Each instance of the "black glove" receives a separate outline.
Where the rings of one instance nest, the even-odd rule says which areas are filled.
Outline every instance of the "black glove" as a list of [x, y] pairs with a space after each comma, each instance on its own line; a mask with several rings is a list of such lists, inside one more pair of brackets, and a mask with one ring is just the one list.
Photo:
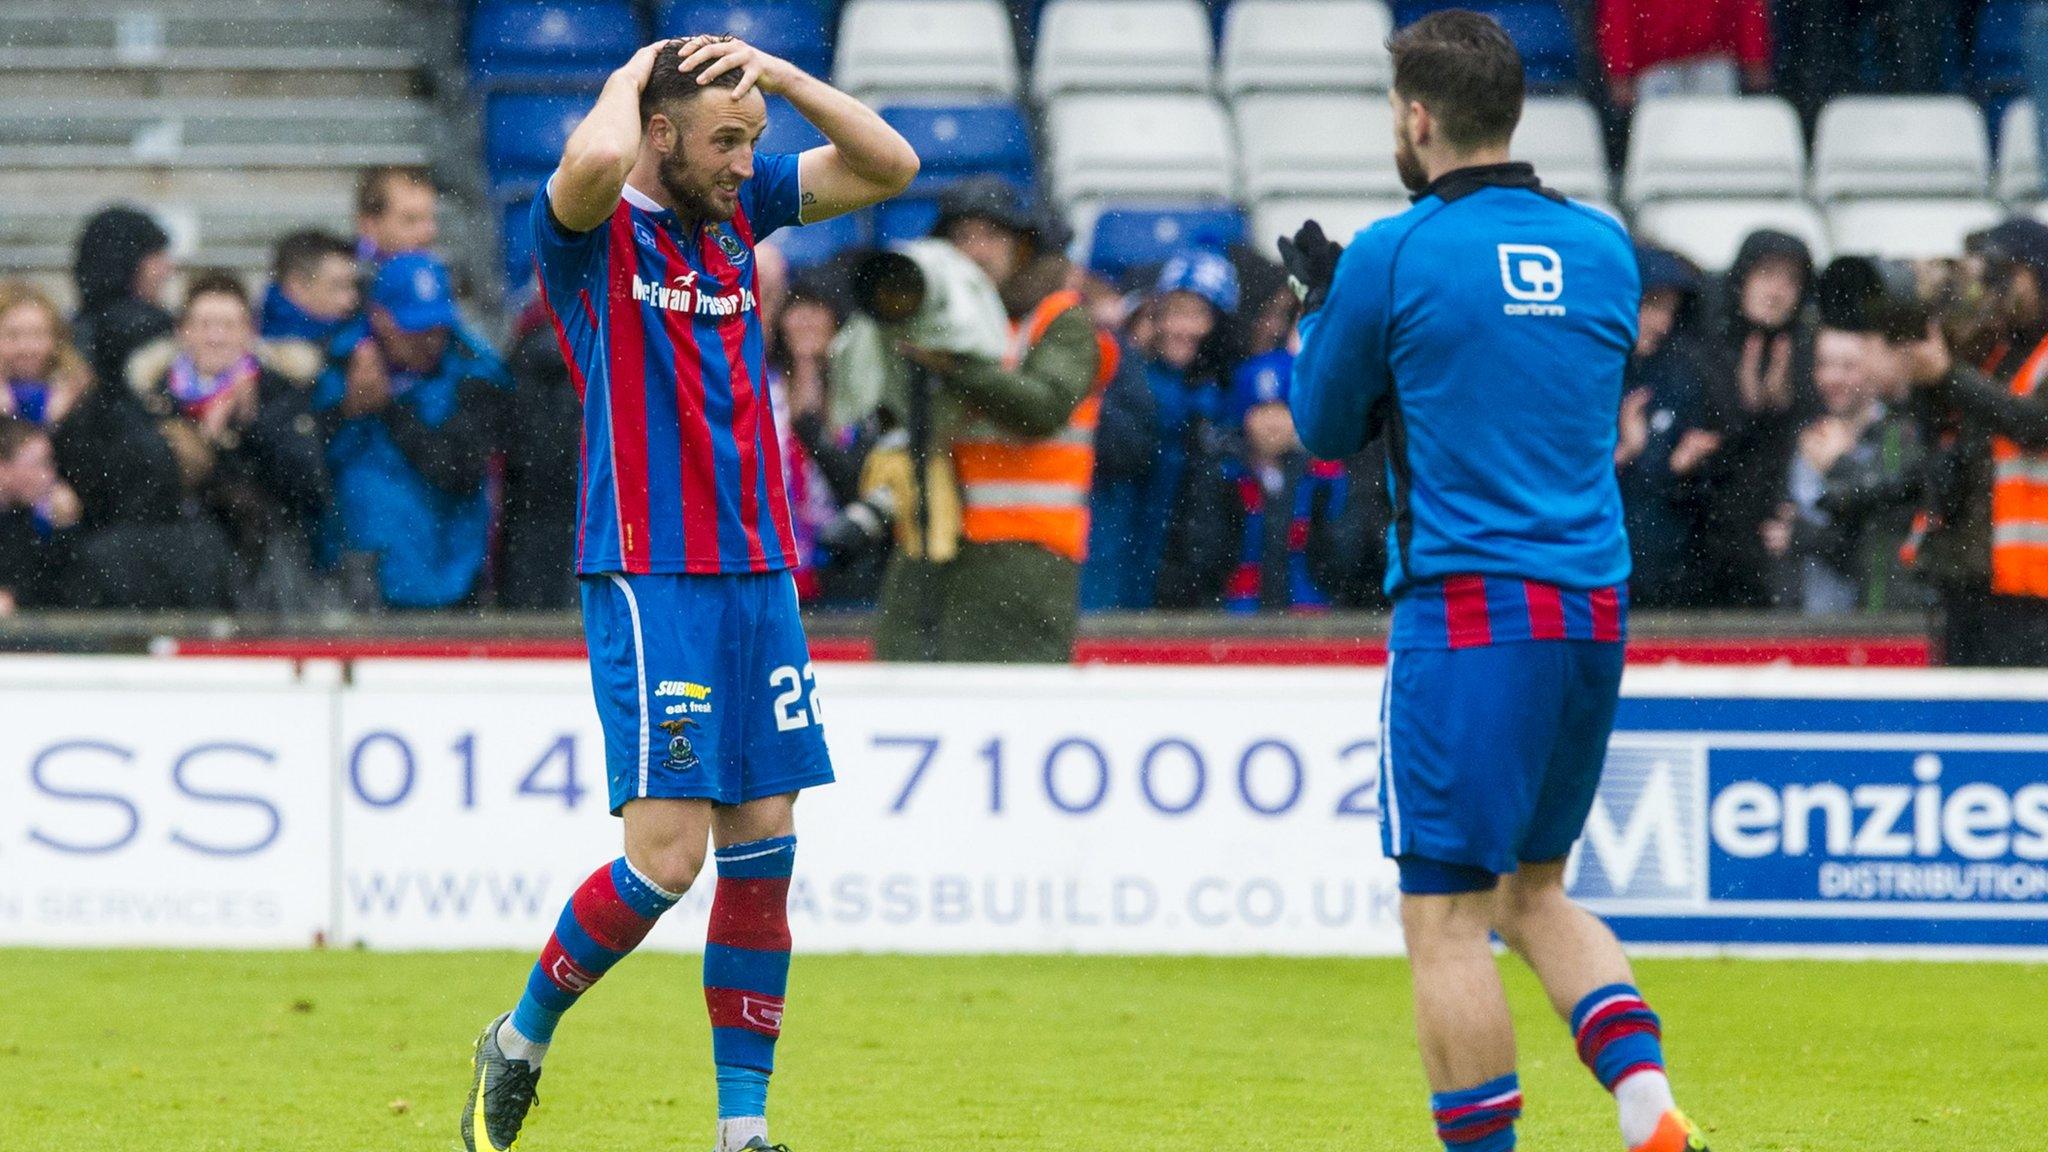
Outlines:
[[1312, 219], [1305, 222], [1291, 239], [1282, 236], [1278, 242], [1282, 263], [1289, 276], [1289, 284], [1301, 303], [1304, 316], [1317, 310], [1327, 297], [1343, 246], [1327, 238], [1318, 222]]

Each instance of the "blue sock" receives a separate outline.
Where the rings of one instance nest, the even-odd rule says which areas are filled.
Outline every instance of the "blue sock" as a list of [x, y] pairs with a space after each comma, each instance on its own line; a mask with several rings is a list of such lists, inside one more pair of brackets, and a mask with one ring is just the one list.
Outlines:
[[1431, 1095], [1431, 1104], [1439, 1136], [1448, 1152], [1510, 1152], [1516, 1145], [1514, 1123], [1523, 1109], [1517, 1074], [1510, 1074], [1471, 1088]]
[[572, 895], [529, 978], [525, 992], [513, 1014], [512, 1025], [519, 1034], [535, 1044], [549, 1044], [561, 1017], [585, 991], [640, 942], [678, 897], [655, 888], [622, 857], [592, 874]]
[[718, 873], [705, 950], [703, 980], [711, 1024], [720, 1118], [764, 1116], [768, 1084], [780, 1031], [790, 960], [788, 901], [796, 842], [794, 835], [739, 844], [718, 850], [714, 856]]

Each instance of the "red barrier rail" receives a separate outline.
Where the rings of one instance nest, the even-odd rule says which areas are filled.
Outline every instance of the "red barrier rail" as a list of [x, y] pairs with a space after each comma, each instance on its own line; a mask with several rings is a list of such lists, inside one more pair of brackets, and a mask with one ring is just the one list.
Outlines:
[[[345, 638], [179, 638], [160, 642], [156, 651], [178, 656], [354, 660], [385, 658], [478, 659], [583, 659], [585, 652], [582, 640], [567, 637], [528, 639], [469, 637], [395, 638], [349, 637]], [[1217, 636], [1132, 637], [1092, 636], [1077, 643], [1077, 664], [1157, 665], [1370, 666], [1385, 663], [1384, 640], [1295, 637]], [[1930, 647], [1924, 638], [1891, 636], [1735, 637], [1690, 638], [1662, 636], [1631, 641], [1628, 660], [1633, 664], [1753, 665], [1778, 663], [1814, 667], [1926, 667]], [[811, 640], [813, 657], [822, 661], [864, 662], [873, 659], [872, 641], [864, 637], [821, 636]]]

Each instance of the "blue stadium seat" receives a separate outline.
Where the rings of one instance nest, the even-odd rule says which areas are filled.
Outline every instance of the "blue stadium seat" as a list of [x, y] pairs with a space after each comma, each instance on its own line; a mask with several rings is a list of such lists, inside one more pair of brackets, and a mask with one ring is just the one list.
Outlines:
[[832, 60], [833, 36], [831, 5], [798, 0], [673, 0], [662, 6], [657, 17], [657, 36], [680, 37], [698, 34], [728, 34], [742, 38], [758, 48], [788, 60], [814, 75], [829, 76]]
[[844, 250], [869, 244], [869, 223], [867, 213], [856, 213], [815, 224], [786, 228], [775, 233], [768, 241], [780, 249], [793, 267], [801, 269], [825, 262]]
[[826, 138], [784, 99], [776, 96], [765, 97], [768, 121], [766, 129], [756, 146], [757, 152], [772, 154], [798, 153], [826, 144]]
[[2025, 91], [2024, 23], [2029, 0], [1990, 0], [1980, 15], [1971, 62], [1970, 90], [1981, 100], [1988, 101]]
[[469, 30], [468, 57], [471, 74], [480, 88], [578, 86], [600, 85], [607, 75], [630, 57], [647, 40], [631, 0], [485, 0], [475, 12]]
[[1394, 11], [1397, 26], [1405, 26], [1437, 10], [1462, 7], [1494, 16], [1514, 40], [1524, 60], [1527, 83], [1532, 91], [1554, 92], [1575, 90], [1578, 80], [1577, 41], [1569, 19], [1556, 0], [1396, 0]]
[[484, 146], [486, 167], [492, 186], [533, 183], [543, 180], [556, 166], [569, 135], [594, 102], [595, 93], [501, 93], [492, 93], [486, 100]]
[[517, 292], [526, 285], [533, 273], [533, 245], [529, 217], [532, 202], [530, 197], [507, 201], [501, 208], [501, 235], [507, 291]]
[[906, 196], [887, 201], [875, 208], [876, 244], [885, 245], [922, 238], [929, 235], [938, 218], [938, 203], [935, 197], [910, 197]]
[[1234, 206], [1220, 205], [1164, 207], [1128, 206], [1107, 208], [1096, 221], [1089, 247], [1088, 266], [1113, 282], [1130, 269], [1164, 261], [1174, 252], [1192, 244], [1221, 250], [1241, 240], [1245, 229], [1244, 215]]
[[1032, 173], [1032, 150], [1024, 116], [1015, 104], [997, 102], [961, 105], [895, 105], [882, 108], [881, 115], [914, 147], [922, 162], [920, 183], [944, 184], [969, 174], [996, 173], [1028, 186]]

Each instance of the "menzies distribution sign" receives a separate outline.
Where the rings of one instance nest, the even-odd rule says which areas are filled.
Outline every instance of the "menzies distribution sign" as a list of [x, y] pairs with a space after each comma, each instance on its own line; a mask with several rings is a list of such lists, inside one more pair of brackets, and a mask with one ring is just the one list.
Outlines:
[[[1631, 694], [1624, 704], [1600, 799], [1573, 862], [1573, 893], [1614, 918], [1624, 935], [1641, 940], [1778, 944], [2048, 945], [2048, 702], [2038, 679], [1957, 681], [1923, 675], [1893, 680], [1876, 676], [1835, 681], [1835, 686], [1885, 694], [1831, 697]], [[1657, 687], [1677, 691], [1686, 681], [1674, 677]]]

